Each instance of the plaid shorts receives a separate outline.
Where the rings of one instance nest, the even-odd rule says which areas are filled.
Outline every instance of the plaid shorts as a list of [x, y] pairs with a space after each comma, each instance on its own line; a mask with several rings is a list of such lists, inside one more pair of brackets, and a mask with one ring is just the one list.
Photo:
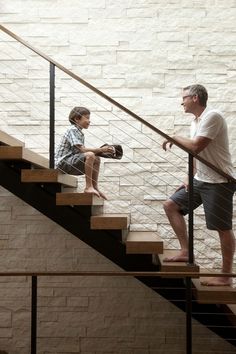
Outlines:
[[75, 154], [72, 156], [66, 159], [61, 160], [57, 166], [58, 169], [66, 173], [73, 175], [84, 175], [85, 173], [85, 155], [82, 153], [78, 154]]

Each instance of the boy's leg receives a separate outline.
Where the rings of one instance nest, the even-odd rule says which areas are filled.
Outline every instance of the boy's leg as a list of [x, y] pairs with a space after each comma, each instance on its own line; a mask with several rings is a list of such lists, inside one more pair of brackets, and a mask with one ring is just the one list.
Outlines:
[[96, 157], [94, 153], [92, 152], [87, 152], [83, 155], [85, 155], [85, 160], [84, 165], [86, 186], [84, 190], [85, 193], [91, 193], [97, 195], [99, 198], [100, 196], [100, 195], [98, 191], [94, 186], [95, 183], [96, 186], [97, 182], [96, 181], [94, 182], [94, 178], [97, 178], [96, 175], [95, 173], [94, 175]]
[[93, 186], [95, 190], [99, 193], [100, 197], [101, 197], [106, 200], [107, 200], [106, 196], [99, 190], [98, 185], [98, 181], [100, 166], [100, 157], [96, 156], [95, 159], [93, 167], [92, 180], [93, 178]]

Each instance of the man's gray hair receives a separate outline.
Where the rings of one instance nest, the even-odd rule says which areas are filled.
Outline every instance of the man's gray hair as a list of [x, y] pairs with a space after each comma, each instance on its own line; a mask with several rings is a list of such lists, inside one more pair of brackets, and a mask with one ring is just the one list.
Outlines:
[[208, 94], [206, 88], [202, 85], [198, 84], [194, 84], [183, 88], [184, 91], [187, 90], [189, 91], [189, 95], [193, 95], [191, 96], [197, 95], [199, 99], [199, 104], [200, 102], [201, 106], [206, 107], [208, 98]]

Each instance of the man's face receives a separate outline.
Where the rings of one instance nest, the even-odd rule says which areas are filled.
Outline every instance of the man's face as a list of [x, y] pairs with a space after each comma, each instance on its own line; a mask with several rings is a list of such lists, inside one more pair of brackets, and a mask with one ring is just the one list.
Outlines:
[[182, 95], [182, 101], [181, 105], [183, 106], [185, 113], [193, 113], [193, 109], [195, 106], [195, 100], [192, 98], [195, 96], [191, 95], [190, 96], [189, 90], [183, 90]]
[[84, 115], [81, 117], [79, 118], [78, 116], [75, 120], [77, 125], [78, 124], [81, 128], [85, 129], [89, 129], [88, 128], [90, 124], [90, 115], [88, 114], [89, 115]]

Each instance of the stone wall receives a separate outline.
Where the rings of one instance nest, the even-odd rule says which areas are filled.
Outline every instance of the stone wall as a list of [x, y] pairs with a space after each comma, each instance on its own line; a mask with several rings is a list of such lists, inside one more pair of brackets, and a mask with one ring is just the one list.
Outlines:
[[[202, 83], [209, 89], [209, 105], [222, 110], [228, 123], [232, 155], [235, 164], [235, 71], [236, 36], [235, 32], [236, 2], [219, 0], [127, 0], [86, 0], [12, 0], [7, 2], [0, 0], [0, 23], [37, 48], [122, 104], [167, 134], [179, 133], [187, 135], [191, 117], [183, 114], [180, 96], [182, 87], [192, 83]], [[102, 189], [108, 194], [109, 201], [105, 203], [105, 212], [120, 212], [131, 213], [131, 229], [136, 230], [152, 230], [162, 235], [168, 247], [178, 247], [162, 209], [163, 201], [181, 181], [186, 172], [187, 155], [174, 146], [171, 152], [164, 153], [161, 148], [162, 138], [103, 99], [56, 69], [56, 139], [57, 143], [68, 124], [68, 114], [74, 105], [83, 105], [91, 109], [91, 126], [86, 133], [86, 146], [98, 146], [105, 142], [118, 142], [123, 145], [125, 154], [121, 161], [103, 161], [100, 180]], [[145, 329], [155, 326], [157, 308], [151, 304], [161, 300], [135, 281], [102, 279], [89, 281], [80, 288], [74, 279], [69, 282], [53, 280], [43, 281], [41, 288], [43, 301], [56, 307], [55, 313], [46, 305], [42, 312], [42, 323], [46, 323], [42, 329], [41, 352], [45, 354], [80, 352], [84, 354], [106, 353], [147, 354], [161, 353], [162, 347]], [[0, 241], [1, 249], [1, 270], [54, 270], [93, 269], [99, 264], [100, 269], [113, 269], [114, 265], [13, 196], [1, 189], [1, 202], [0, 217], [2, 221]], [[48, 157], [49, 64], [0, 32], [0, 129], [24, 141], [27, 147]], [[4, 348], [10, 349], [12, 354], [24, 354], [28, 344], [29, 292], [29, 279], [10, 279], [6, 282], [2, 279], [1, 307], [3, 314], [2, 331]], [[195, 230], [196, 260], [206, 267], [219, 269], [221, 260], [218, 236], [205, 230], [203, 209], [196, 211]], [[125, 293], [126, 309], [130, 307], [130, 295], [136, 288], [137, 296], [132, 314], [116, 314], [102, 306], [102, 326], [98, 315], [84, 318], [97, 306], [89, 307], [94, 297], [103, 303], [108, 298], [118, 301], [121, 293]], [[60, 333], [62, 317], [78, 309], [81, 322], [68, 322], [70, 328], [80, 327], [73, 332], [72, 347], [68, 347], [70, 333]], [[121, 323], [131, 327], [132, 339], [120, 332]], [[50, 340], [50, 348], [43, 347], [44, 340], [48, 344], [49, 326], [58, 338]], [[147, 302], [147, 308], [141, 308], [140, 313], [136, 319], [137, 304]], [[99, 329], [96, 333], [87, 324], [94, 321]], [[105, 347], [101, 344], [103, 336], [111, 328], [112, 333], [106, 336]], [[168, 353], [168, 340], [164, 339], [163, 353]], [[69, 289], [69, 300], [58, 288]], [[83, 190], [84, 180], [82, 176], [79, 180], [79, 190]], [[161, 335], [162, 341], [169, 329], [166, 323], [166, 332]], [[168, 318], [173, 310], [172, 306], [168, 307]], [[15, 288], [12, 300], [8, 294]], [[154, 322], [144, 324], [147, 317]], [[20, 339], [23, 332], [24, 344]], [[118, 285], [114, 290], [113, 281]], [[115, 321], [113, 333], [111, 325]], [[71, 304], [78, 301], [79, 306]]]

